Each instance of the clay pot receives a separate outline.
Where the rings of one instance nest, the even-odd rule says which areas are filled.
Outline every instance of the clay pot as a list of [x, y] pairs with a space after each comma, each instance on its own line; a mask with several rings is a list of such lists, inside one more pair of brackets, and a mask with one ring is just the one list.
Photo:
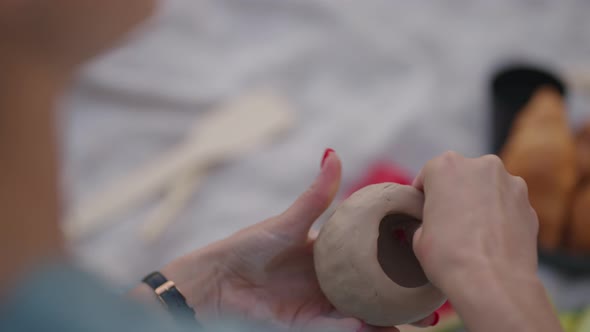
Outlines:
[[338, 311], [345, 315], [356, 317], [371, 325], [380, 326], [392, 326], [414, 322], [426, 317], [440, 307], [446, 300], [443, 294], [428, 281], [412, 250], [412, 236], [421, 223], [424, 198], [422, 193], [412, 187], [389, 183], [383, 183], [363, 188], [344, 201], [323, 227], [315, 243], [314, 252], [315, 267], [320, 286], [325, 295]]

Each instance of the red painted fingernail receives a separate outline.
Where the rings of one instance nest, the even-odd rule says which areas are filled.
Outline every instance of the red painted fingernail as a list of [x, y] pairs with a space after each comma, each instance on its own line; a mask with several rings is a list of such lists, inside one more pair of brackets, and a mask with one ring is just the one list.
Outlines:
[[358, 328], [356, 332], [362, 332], [364, 331], [366, 326], [367, 326], [365, 322], [363, 321], [362, 320], [362, 325]]
[[440, 317], [439, 313], [437, 312], [433, 313], [435, 314], [434, 320], [432, 324], [431, 325], [431, 326], [435, 326], [439, 323]]
[[326, 160], [331, 153], [336, 152], [333, 149], [329, 148], [325, 150], [321, 163], [321, 165], [322, 169], [324, 165]]

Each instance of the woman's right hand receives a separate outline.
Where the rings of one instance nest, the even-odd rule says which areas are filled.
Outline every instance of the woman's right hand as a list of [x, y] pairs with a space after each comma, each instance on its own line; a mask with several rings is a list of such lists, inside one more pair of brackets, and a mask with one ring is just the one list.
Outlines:
[[523, 179], [509, 174], [498, 157], [490, 155], [475, 159], [469, 159], [452, 152], [448, 152], [428, 162], [414, 182], [414, 186], [425, 193], [423, 225], [415, 234], [414, 247], [417, 256], [432, 282], [443, 289], [453, 285], [458, 274], [484, 273], [493, 275], [518, 274], [524, 277], [535, 276], [537, 268], [537, 256], [536, 252], [538, 225], [536, 214], [530, 204], [528, 198], [527, 185]]
[[498, 157], [490, 155], [470, 160], [454, 152], [448, 152], [427, 163], [414, 182], [414, 186], [425, 193], [423, 224], [415, 233], [413, 244], [415, 253], [429, 279], [446, 294], [470, 331], [529, 331], [559, 331], [559, 324], [542, 285], [537, 276], [537, 246], [538, 220], [535, 212], [529, 203], [527, 185], [523, 179], [509, 174]]

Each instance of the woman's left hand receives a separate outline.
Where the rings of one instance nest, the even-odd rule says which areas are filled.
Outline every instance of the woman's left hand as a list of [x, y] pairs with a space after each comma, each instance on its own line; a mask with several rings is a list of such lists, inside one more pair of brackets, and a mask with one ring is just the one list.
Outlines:
[[[339, 187], [341, 175], [341, 162], [333, 150], [327, 150], [322, 161], [321, 172], [311, 187], [296, 200], [294, 204], [281, 214], [247, 228], [226, 239], [199, 250], [177, 260], [164, 269], [162, 273], [175, 282], [197, 314], [197, 318], [203, 325], [225, 319], [245, 320], [274, 329], [292, 331], [398, 331], [394, 328], [380, 328], [368, 326], [358, 319], [339, 314], [322, 293], [315, 275], [313, 256], [313, 245], [315, 237], [310, 231], [311, 226], [330, 205]], [[422, 326], [432, 325], [439, 319], [434, 313], [415, 325]]]

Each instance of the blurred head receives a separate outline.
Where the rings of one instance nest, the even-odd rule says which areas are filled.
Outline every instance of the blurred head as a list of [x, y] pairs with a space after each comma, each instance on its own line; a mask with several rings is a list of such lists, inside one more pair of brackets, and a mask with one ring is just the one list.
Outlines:
[[29, 56], [39, 59], [69, 63], [79, 63], [112, 46], [140, 22], [149, 17], [154, 8], [156, 0], [1, 0], [0, 5], [0, 44], [4, 51], [14, 51], [20, 56]]

